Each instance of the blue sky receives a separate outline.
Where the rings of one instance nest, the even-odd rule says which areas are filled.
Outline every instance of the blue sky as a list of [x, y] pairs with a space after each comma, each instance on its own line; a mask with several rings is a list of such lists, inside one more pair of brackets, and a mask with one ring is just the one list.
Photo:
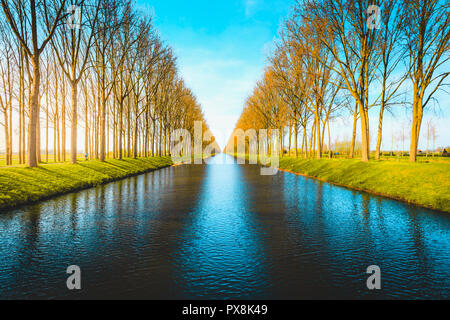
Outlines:
[[[256, 82], [260, 79], [267, 64], [267, 56], [273, 47], [273, 41], [283, 20], [288, 16], [295, 0], [194, 0], [190, 1], [172, 0], [136, 0], [140, 9], [154, 16], [154, 23], [162, 38], [173, 48], [178, 59], [178, 67], [188, 87], [192, 89], [202, 106], [208, 123], [219, 143], [223, 148], [231, 133], [244, 105], [245, 100], [252, 90]], [[440, 111], [436, 112], [427, 111], [423, 123], [419, 148], [426, 148], [426, 122], [430, 116], [437, 125], [438, 135], [436, 146], [450, 146], [450, 99], [448, 94], [440, 93], [437, 97], [440, 102]], [[383, 149], [387, 150], [391, 149], [393, 135], [397, 137], [404, 132], [409, 132], [410, 109], [401, 108], [395, 111], [395, 118], [387, 113], [383, 130], [384, 138]], [[352, 119], [348, 116], [342, 115], [332, 126], [333, 136], [343, 140], [350, 139]], [[378, 117], [378, 109], [370, 110], [371, 147], [375, 148]], [[409, 146], [409, 138], [405, 145]], [[397, 140], [394, 145], [400, 144]]]
[[154, 14], [154, 22], [162, 37], [174, 50], [177, 57], [180, 71], [188, 86], [192, 89], [202, 106], [208, 123], [222, 146], [228, 138], [240, 114], [246, 98], [251, 92], [256, 82], [262, 75], [267, 62], [266, 58], [282, 21], [288, 14], [294, 1], [278, 0], [269, 1], [255, 0], [197, 0], [193, 1], [137, 0], [142, 9]]

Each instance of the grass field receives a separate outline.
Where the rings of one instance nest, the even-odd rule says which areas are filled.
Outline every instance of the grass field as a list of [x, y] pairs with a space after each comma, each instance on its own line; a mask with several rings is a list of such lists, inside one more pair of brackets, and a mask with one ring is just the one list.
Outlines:
[[[420, 163], [439, 162], [443, 162], [450, 163], [450, 157], [445, 157], [437, 153], [433, 155], [429, 153], [428, 157], [423, 154], [417, 156], [417, 162]], [[393, 155], [389, 155], [388, 153], [384, 152], [380, 159], [380, 160], [384, 161], [388, 161], [409, 162], [409, 155], [406, 153], [402, 154], [400, 153]], [[348, 159], [348, 154], [339, 154], [337, 155], [333, 155], [333, 159]], [[295, 153], [291, 150], [290, 154], [285, 154], [285, 156], [295, 157]], [[370, 158], [371, 160], [375, 160], [375, 153], [371, 151]], [[328, 158], [330, 154], [326, 153], [323, 153], [323, 158]], [[356, 153], [355, 159], [359, 159], [362, 157]], [[303, 155], [303, 153], [299, 152], [300, 159]]]
[[377, 161], [371, 161], [366, 163], [356, 159], [297, 159], [293, 157], [280, 157], [279, 167], [292, 172], [312, 177], [351, 188], [370, 192], [426, 207], [443, 211], [450, 212], [450, 162], [444, 161], [411, 163], [407, 161], [396, 161], [392, 159]]
[[6, 167], [0, 169], [0, 211], [21, 205], [35, 202], [49, 198], [53, 196], [78, 190], [109, 182], [130, 176], [172, 165], [172, 161], [170, 157], [156, 157], [152, 158], [142, 158], [134, 159], [126, 158], [122, 160], [110, 160], [103, 162], [94, 160], [90, 161], [82, 161], [75, 165], [66, 163], [60, 164], [44, 164], [37, 168], [27, 168], [24, 166]]

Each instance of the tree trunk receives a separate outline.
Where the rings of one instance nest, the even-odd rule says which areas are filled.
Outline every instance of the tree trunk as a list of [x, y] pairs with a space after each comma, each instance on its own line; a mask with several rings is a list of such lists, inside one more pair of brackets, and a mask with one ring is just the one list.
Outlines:
[[62, 161], [65, 162], [66, 160], [66, 82], [64, 78], [64, 74], [62, 74], [62, 100], [61, 121], [61, 143]]
[[122, 160], [123, 154], [122, 146], [123, 142], [123, 137], [122, 133], [123, 129], [123, 100], [122, 100], [119, 107], [119, 122], [118, 133], [119, 137], [118, 146], [118, 158]]
[[360, 112], [361, 116], [361, 120], [362, 146], [362, 161], [367, 162], [369, 161], [370, 153], [370, 149], [369, 142], [370, 144], [369, 137], [368, 133], [369, 131], [369, 121], [367, 111], [361, 108]]
[[22, 108], [22, 159], [21, 163], [24, 164], [26, 161], [26, 126], [25, 107], [25, 89], [23, 89], [23, 98], [22, 103], [23, 101]]
[[30, 108], [30, 116], [28, 134], [28, 144], [27, 165], [30, 167], [38, 167], [37, 156], [37, 141], [36, 137], [37, 133], [37, 127], [39, 103], [40, 76], [39, 57], [37, 54], [33, 59], [33, 78], [31, 99]]
[[291, 144], [292, 128], [291, 124], [290, 126], [289, 124], [289, 136], [288, 151], [288, 156], [290, 156]]
[[351, 146], [349, 154], [349, 158], [353, 158], [354, 157], [354, 153], [356, 140], [356, 131], [358, 116], [358, 106], [359, 105], [355, 104], [354, 117], [353, 121], [352, 140]]
[[101, 112], [100, 133], [100, 161], [104, 162], [105, 160], [106, 140], [106, 100], [104, 96], [104, 90], [102, 90], [101, 108]]
[[147, 111], [145, 114], [145, 122], [144, 139], [144, 157], [148, 157], [148, 144], [149, 126], [149, 121]]
[[155, 125], [156, 125], [156, 121], [152, 119], [152, 143], [151, 156], [154, 157], [155, 155], [155, 134], [156, 130]]
[[294, 141], [295, 153], [295, 157], [298, 158], [298, 130], [299, 132], [298, 128], [298, 124], [296, 123], [295, 122], [294, 129]]
[[36, 123], [36, 156], [38, 164], [41, 163], [41, 132], [40, 127], [41, 129], [40, 112], [40, 99], [39, 97], [38, 102], [37, 116]]
[[303, 134], [303, 139], [302, 144], [304, 144], [304, 155], [303, 155], [306, 160], [308, 157], [309, 150], [308, 139], [306, 128], [307, 127], [304, 127]]
[[90, 155], [89, 150], [89, 135], [90, 137], [89, 130], [89, 123], [88, 104], [87, 85], [87, 83], [86, 82], [84, 87], [85, 101], [85, 155]]
[[9, 103], [10, 114], [9, 121], [10, 121], [9, 126], [9, 162], [12, 166], [13, 160], [13, 133], [12, 128], [13, 130], [12, 120], [13, 116], [12, 107], [12, 97], [11, 86], [10, 88], [10, 93], [9, 91], [10, 96]]
[[162, 125], [160, 122], [159, 127], [159, 141], [158, 152], [158, 156], [161, 156], [162, 154]]
[[314, 122], [311, 134], [310, 139], [309, 145], [310, 147], [308, 155], [308, 158], [312, 158], [313, 148], [315, 144], [315, 135], [316, 129], [315, 124]]
[[109, 128], [110, 121], [110, 114], [109, 112], [105, 112], [106, 114], [106, 128], [105, 133], [106, 137], [105, 154], [106, 159], [109, 159], [109, 155], [110, 137], [110, 126]]
[[23, 60], [24, 60], [23, 53], [23, 49], [19, 47], [19, 164], [23, 164], [24, 155], [23, 134], [23, 125], [24, 119], [23, 121], [24, 97], [25, 96], [24, 89], [24, 81]]
[[[19, 92], [19, 164], [22, 164], [22, 103], [21, 92]], [[21, 89], [18, 90], [21, 91]]]
[[127, 157], [131, 157], [131, 111], [130, 113], [131, 107], [131, 99], [129, 95], [128, 99], [127, 114]]
[[77, 162], [77, 109], [78, 83], [75, 81], [71, 81], [72, 99], [72, 117], [71, 138], [71, 145], [70, 160], [72, 164], [76, 164]]
[[421, 97], [417, 97], [415, 94], [413, 105], [413, 114], [411, 134], [410, 154], [409, 161], [412, 162], [416, 162], [417, 158], [417, 153], [418, 143], [421, 125], [423, 114], [422, 105], [422, 101]]
[[10, 140], [8, 124], [8, 117], [7, 108], [5, 108], [4, 113], [4, 119], [5, 123], [4, 127], [5, 133], [5, 140], [6, 152], [5, 156], [6, 164], [7, 166], [11, 165], [9, 154], [10, 154]]
[[[375, 159], [378, 160], [380, 159], [381, 152], [382, 132], [383, 119], [384, 109], [384, 103], [383, 101], [381, 102], [380, 111], [378, 125], [377, 145], [376, 148]], [[383, 95], [382, 100], [384, 100], [384, 92]]]
[[329, 121], [327, 121], [328, 137], [328, 147], [329, 159], [333, 158], [332, 157], [331, 143], [330, 128]]
[[49, 136], [49, 105], [50, 107], [49, 98], [49, 81], [48, 70], [47, 73], [47, 80], [46, 99], [46, 138], [45, 149], [46, 159], [46, 163], [48, 163], [48, 154]]
[[316, 112], [316, 135], [315, 139], [317, 140], [317, 153], [316, 157], [317, 159], [321, 159], [322, 151], [321, 145], [322, 143], [320, 127], [320, 119], [318, 114]]
[[137, 120], [136, 118], [136, 122], [134, 126], [134, 135], [133, 152], [133, 158], [135, 159], [137, 158], [138, 150], [138, 129]]
[[56, 135], [57, 139], [56, 139], [57, 157], [57, 161], [55, 159], [55, 162], [59, 162], [61, 161], [61, 150], [60, 146], [61, 146], [60, 142], [61, 140], [60, 133], [59, 114], [59, 110], [58, 112], [55, 119]]

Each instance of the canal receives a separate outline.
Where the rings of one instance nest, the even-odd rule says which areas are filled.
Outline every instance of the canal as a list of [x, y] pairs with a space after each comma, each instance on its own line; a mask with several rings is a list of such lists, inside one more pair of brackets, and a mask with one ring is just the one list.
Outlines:
[[[208, 164], [171, 167], [90, 189], [62, 196], [40, 203], [0, 214], [0, 299], [27, 298], [133, 298], [156, 299], [272, 299], [341, 298], [450, 298], [450, 215], [344, 188], [289, 173], [281, 172], [274, 176], [262, 176], [257, 165], [237, 165], [230, 156], [221, 154], [210, 160]], [[69, 291], [66, 286], [67, 268], [72, 264], [81, 268], [82, 289]], [[366, 285], [367, 266], [378, 265], [381, 271], [381, 290], [369, 290]]]

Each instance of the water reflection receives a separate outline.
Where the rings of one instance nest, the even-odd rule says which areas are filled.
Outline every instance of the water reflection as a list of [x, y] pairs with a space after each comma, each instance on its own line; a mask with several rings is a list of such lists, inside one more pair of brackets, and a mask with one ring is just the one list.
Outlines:
[[180, 247], [175, 253], [175, 259], [178, 269], [176, 273], [177, 282], [184, 298], [264, 298], [270, 285], [267, 281], [266, 270], [266, 259], [260, 225], [255, 219], [255, 213], [249, 209], [248, 193], [245, 182], [242, 178], [241, 167], [236, 165], [225, 168], [217, 163], [211, 162], [206, 169], [206, 177], [203, 182], [198, 203], [194, 210], [189, 212], [180, 237]]
[[[173, 295], [165, 288], [173, 287], [172, 276], [167, 274], [171, 262], [166, 252], [177, 245], [173, 236], [169, 233], [174, 210], [188, 210], [196, 204], [199, 186], [196, 182], [189, 187], [189, 192], [185, 192], [186, 182], [192, 174], [191, 167], [178, 167], [161, 170], [72, 194], [59, 197], [41, 204], [31, 206], [0, 215], [0, 298], [21, 298], [25, 297], [46, 298], [61, 297], [65, 298], [98, 297], [115, 298], [132, 297], [169, 297]], [[81, 266], [83, 277], [81, 292], [69, 292], [65, 286], [67, 265], [76, 264]], [[195, 179], [202, 180], [204, 168], [198, 168]], [[178, 197], [182, 202], [174, 202], [174, 195], [184, 193]], [[172, 177], [175, 171], [178, 178]]]
[[[321, 277], [316, 277], [316, 283], [312, 284], [311, 289], [324, 288], [317, 293], [317, 297], [342, 298], [353, 298], [356, 291], [358, 296], [369, 298], [394, 297], [421, 297], [426, 298], [447, 297], [450, 287], [449, 276], [450, 272], [449, 219], [448, 215], [421, 209], [398, 202], [348, 190], [310, 179], [306, 179], [289, 174], [283, 174], [285, 204], [289, 204], [290, 210], [286, 211], [289, 232], [294, 235], [290, 238], [293, 243], [291, 250], [301, 247], [311, 249], [313, 258], [300, 257], [301, 264], [307, 264], [316, 269], [320, 269]], [[383, 291], [368, 291], [362, 281], [366, 268], [373, 264], [380, 265], [383, 276]], [[316, 195], [316, 200], [309, 199], [310, 204], [306, 204], [296, 195], [304, 190]], [[304, 292], [299, 292], [299, 297], [305, 297]], [[301, 280], [293, 279], [292, 282], [296, 283]]]
[[[346, 189], [303, 177], [281, 172], [274, 176], [261, 176], [258, 166], [219, 164], [231, 162], [228, 156], [220, 155], [207, 165], [199, 165], [172, 167], [61, 197], [0, 215], [0, 298], [289, 298], [448, 298], [450, 286], [450, 219], [448, 215]], [[72, 263], [82, 268], [82, 290], [76, 292], [65, 289], [66, 269]], [[382, 271], [382, 291], [368, 291], [365, 285], [367, 265], [378, 264]]]

